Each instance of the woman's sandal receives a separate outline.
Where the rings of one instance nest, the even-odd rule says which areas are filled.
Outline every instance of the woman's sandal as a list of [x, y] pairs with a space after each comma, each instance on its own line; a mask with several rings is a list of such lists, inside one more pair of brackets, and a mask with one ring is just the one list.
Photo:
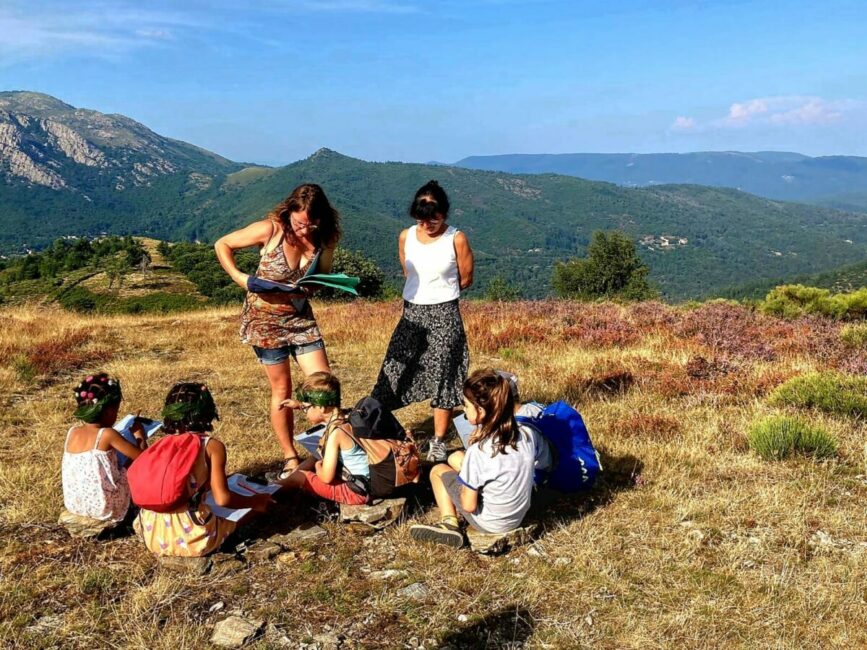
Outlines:
[[[284, 458], [282, 470], [269, 473], [267, 477], [271, 482], [279, 482], [286, 479], [300, 467], [301, 461], [299, 457], [296, 455], [294, 456]], [[289, 467], [289, 463], [296, 463], [294, 467]]]

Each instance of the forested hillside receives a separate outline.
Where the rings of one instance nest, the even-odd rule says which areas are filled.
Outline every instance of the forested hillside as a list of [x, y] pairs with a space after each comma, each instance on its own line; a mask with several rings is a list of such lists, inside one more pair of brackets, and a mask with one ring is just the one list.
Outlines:
[[[819, 272], [867, 258], [867, 215], [763, 199], [734, 190], [685, 185], [632, 188], [556, 175], [521, 176], [435, 165], [366, 162], [323, 149], [308, 158], [280, 168], [246, 167], [189, 145], [161, 137], [129, 119], [76, 109], [49, 97], [32, 93], [0, 93], [0, 135], [5, 139], [0, 154], [0, 250], [13, 253], [50, 244], [55, 238], [68, 235], [131, 234], [171, 241], [208, 241], [262, 216], [301, 182], [319, 182], [342, 214], [346, 248], [362, 251], [382, 267], [394, 283], [400, 278], [395, 245], [399, 231], [411, 223], [405, 211], [415, 189], [431, 178], [439, 179], [452, 197], [452, 224], [468, 233], [477, 258], [477, 293], [495, 278], [502, 278], [528, 298], [548, 295], [554, 262], [583, 254], [594, 230], [621, 230], [638, 242], [639, 253], [650, 268], [650, 278], [668, 299], [704, 297], [745, 282]], [[57, 178], [40, 176], [39, 162]]]

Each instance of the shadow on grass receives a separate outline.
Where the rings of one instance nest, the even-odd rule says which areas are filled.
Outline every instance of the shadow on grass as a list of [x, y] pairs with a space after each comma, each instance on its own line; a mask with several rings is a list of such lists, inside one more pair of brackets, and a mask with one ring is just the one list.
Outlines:
[[461, 628], [450, 633], [440, 640], [439, 647], [459, 649], [468, 648], [505, 648], [516, 649], [524, 647], [534, 631], [534, 623], [529, 611], [522, 607], [515, 606], [501, 609], [478, 620], [467, 624]]
[[566, 494], [545, 488], [537, 489], [533, 497], [533, 503], [527, 517], [528, 521], [536, 521], [544, 525], [554, 521], [571, 521], [580, 519], [596, 510], [613, 502], [618, 493], [633, 489], [641, 483], [644, 464], [640, 459], [629, 454], [618, 456], [609, 455], [604, 449], [598, 449], [603, 470], [598, 476], [596, 484], [590, 491]]

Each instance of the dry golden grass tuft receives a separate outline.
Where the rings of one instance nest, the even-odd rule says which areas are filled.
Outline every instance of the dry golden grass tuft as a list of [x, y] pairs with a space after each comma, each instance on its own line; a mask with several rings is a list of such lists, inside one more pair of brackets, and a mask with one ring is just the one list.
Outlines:
[[[268, 385], [251, 352], [237, 341], [237, 308], [155, 317], [84, 317], [49, 308], [21, 307], [0, 312], [0, 388], [2, 395], [0, 450], [0, 645], [13, 647], [206, 647], [212, 624], [234, 609], [266, 620], [298, 644], [330, 630], [364, 647], [401, 647], [412, 637], [460, 647], [687, 647], [867, 647], [867, 539], [864, 421], [805, 412], [840, 441], [838, 458], [765, 463], [747, 450], [744, 434], [754, 420], [779, 412], [766, 404], [766, 394], [792, 376], [831, 368], [860, 367], [867, 352], [840, 344], [839, 326], [819, 320], [784, 322], [723, 303], [686, 311], [651, 302], [629, 307], [552, 302], [535, 305], [470, 303], [463, 306], [474, 367], [491, 365], [519, 373], [524, 397], [544, 401], [568, 397], [582, 412], [607, 469], [600, 486], [590, 494], [538, 505], [545, 531], [531, 553], [523, 548], [494, 559], [412, 543], [405, 523], [368, 538], [328, 520], [328, 539], [289, 562], [254, 561], [199, 577], [164, 575], [134, 537], [124, 536], [96, 543], [72, 540], [54, 524], [61, 506], [60, 453], [73, 408], [70, 388], [81, 373], [104, 370], [122, 378], [126, 410], [156, 414], [171, 383], [194, 378], [212, 387], [222, 418], [215, 433], [228, 444], [230, 471], [265, 467], [279, 456], [267, 419]], [[329, 352], [348, 404], [370, 391], [401, 305], [358, 302], [317, 307]], [[280, 506], [269, 523], [254, 524], [245, 535], [253, 537], [318, 517], [307, 501]], [[405, 424], [428, 436], [432, 427], [426, 405], [414, 405], [397, 414]], [[419, 602], [399, 595], [398, 590], [419, 581], [429, 590]], [[369, 575], [385, 568], [404, 572], [383, 582]]]

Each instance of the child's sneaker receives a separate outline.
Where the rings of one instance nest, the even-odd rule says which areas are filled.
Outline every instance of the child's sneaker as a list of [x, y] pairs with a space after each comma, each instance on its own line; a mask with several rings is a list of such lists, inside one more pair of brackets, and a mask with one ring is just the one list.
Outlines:
[[440, 523], [430, 525], [422, 524], [417, 524], [410, 527], [410, 535], [413, 539], [425, 541], [430, 541], [450, 546], [454, 548], [461, 548], [464, 544], [464, 536], [458, 527], [445, 522], [438, 522]]
[[444, 442], [440, 439], [435, 437], [430, 440], [428, 448], [426, 459], [432, 462], [445, 462], [448, 456], [446, 446]]

